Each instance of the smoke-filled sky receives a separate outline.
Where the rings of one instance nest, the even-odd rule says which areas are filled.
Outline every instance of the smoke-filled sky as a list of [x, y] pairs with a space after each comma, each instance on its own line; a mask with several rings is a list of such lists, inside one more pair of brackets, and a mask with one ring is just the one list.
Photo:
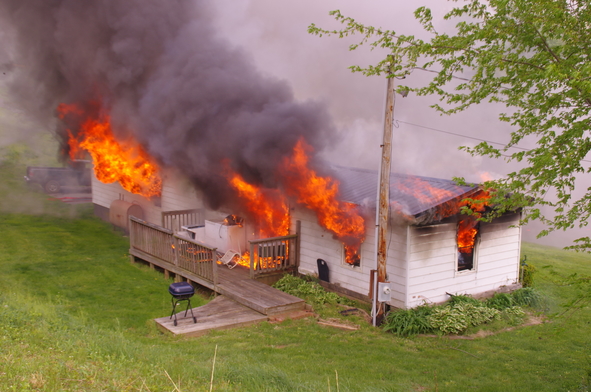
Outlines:
[[[366, 1], [340, 0], [284, 2], [269, 0], [232, 1], [228, 0], [111, 0], [91, 1], [69, 0], [0, 0], [2, 22], [0, 59], [2, 75], [11, 87], [10, 98], [45, 131], [57, 105], [62, 102], [86, 102], [98, 99], [108, 109], [118, 132], [131, 131], [161, 163], [182, 168], [198, 187], [210, 189], [210, 205], [226, 205], [227, 183], [218, 180], [220, 156], [228, 158], [232, 167], [251, 181], [276, 186], [276, 163], [290, 151], [301, 136], [316, 149], [320, 157], [341, 165], [378, 169], [384, 107], [385, 79], [350, 73], [347, 66], [371, 64], [385, 54], [363, 48], [351, 53], [347, 46], [355, 41], [309, 35], [306, 30], [311, 22], [328, 29], [340, 27], [327, 12], [337, 9], [361, 22], [407, 34], [424, 35], [412, 14], [421, 4], [432, 7], [436, 21], [456, 3], [438, 0], [420, 1], [384, 0]], [[399, 122], [394, 131], [393, 171], [444, 178], [458, 175], [477, 182], [484, 176], [497, 177], [516, 168], [485, 158], [475, 158], [457, 150], [459, 145], [475, 145], [478, 141], [427, 129], [432, 128], [480, 139], [507, 142], [511, 127], [497, 120], [500, 107], [485, 104], [458, 115], [442, 117], [429, 107], [434, 98], [396, 97], [395, 117]], [[417, 70], [405, 83], [425, 83], [431, 75]], [[453, 28], [447, 21], [436, 26], [440, 31]]]

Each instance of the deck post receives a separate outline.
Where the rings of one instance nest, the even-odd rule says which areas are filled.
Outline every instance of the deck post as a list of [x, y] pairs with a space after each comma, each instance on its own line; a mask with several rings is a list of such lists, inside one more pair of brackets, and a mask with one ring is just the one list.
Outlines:
[[178, 259], [178, 255], [180, 248], [180, 244], [176, 236], [172, 236], [173, 256], [173, 264], [176, 266], [180, 265], [179, 264]]
[[299, 273], [300, 259], [301, 229], [301, 221], [297, 219], [296, 224], [296, 234], [297, 236], [295, 240], [295, 261], [296, 273]]
[[255, 274], [254, 255], [254, 250], [255, 246], [251, 241], [250, 244], [250, 279], [254, 279], [255, 278]]
[[213, 251], [212, 252], [212, 265], [213, 285], [214, 294], [217, 298], [218, 290], [217, 292], [218, 278], [218, 266], [216, 254], [217, 254], [215, 250]]

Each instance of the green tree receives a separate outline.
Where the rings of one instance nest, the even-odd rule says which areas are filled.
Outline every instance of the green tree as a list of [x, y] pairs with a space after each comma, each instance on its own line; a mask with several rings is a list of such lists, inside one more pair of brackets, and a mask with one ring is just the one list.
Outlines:
[[[434, 26], [431, 10], [425, 7], [417, 8], [415, 16], [429, 35], [428, 40], [362, 24], [336, 10], [330, 13], [345, 26], [340, 30], [326, 30], [310, 24], [309, 32], [316, 35], [361, 36], [349, 49], [354, 50], [363, 45], [385, 49], [386, 56], [378, 63], [367, 67], [351, 66], [352, 70], [370, 76], [391, 72], [390, 77], [403, 77], [418, 68], [434, 71], [434, 76], [428, 84], [417, 88], [399, 85], [398, 90], [410, 90], [419, 95], [436, 95], [441, 102], [432, 106], [441, 113], [453, 114], [483, 102], [500, 102], [508, 108], [499, 118], [515, 127], [509, 143], [499, 148], [484, 142], [473, 148], [461, 147], [472, 154], [493, 157], [522, 162], [521, 168], [502, 179], [484, 184], [495, 190], [493, 202], [497, 207], [493, 216], [523, 206], [523, 224], [537, 218], [549, 226], [539, 236], [545, 235], [550, 231], [587, 226], [591, 212], [591, 187], [576, 201], [571, 195], [576, 185], [576, 177], [591, 172], [584, 159], [591, 148], [591, 3], [587, 0], [464, 0], [445, 15], [444, 19], [456, 22], [454, 32], [450, 34], [437, 31]], [[579, 250], [591, 250], [591, 239], [586, 237], [577, 240], [571, 248]], [[536, 138], [536, 148], [514, 150], [526, 138]], [[549, 206], [555, 213], [551, 218], [540, 213], [541, 206]]]

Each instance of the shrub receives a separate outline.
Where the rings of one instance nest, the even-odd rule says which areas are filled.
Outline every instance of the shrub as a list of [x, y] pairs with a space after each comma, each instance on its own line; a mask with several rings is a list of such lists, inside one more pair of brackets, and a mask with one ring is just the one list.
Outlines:
[[494, 318], [498, 318], [500, 312], [496, 309], [465, 302], [466, 303], [457, 303], [453, 305], [434, 308], [433, 312], [427, 319], [431, 326], [435, 329], [440, 331], [445, 334], [458, 334], [464, 331], [471, 326], [479, 325], [487, 322]]
[[522, 308], [518, 306], [513, 306], [503, 310], [500, 314], [500, 318], [505, 321], [511, 325], [518, 325], [522, 323], [526, 318], [526, 314]]
[[313, 281], [306, 280], [302, 278], [286, 274], [272, 286], [277, 289], [305, 300], [313, 305], [335, 304], [337, 303], [350, 304], [353, 302], [346, 298], [342, 297], [335, 293], [326, 291], [321, 285]]
[[511, 294], [514, 304], [520, 306], [525, 306], [533, 308], [542, 308], [544, 301], [542, 296], [534, 289], [530, 287], [526, 287], [515, 291]]
[[469, 295], [465, 294], [456, 295], [448, 294], [451, 298], [447, 305], [452, 306], [456, 304], [463, 303], [468, 303], [472, 304], [476, 306], [484, 306], [483, 302], [477, 299], [476, 299]]
[[400, 336], [409, 336], [413, 335], [434, 332], [428, 319], [434, 308], [427, 305], [423, 305], [416, 308], [410, 309], [402, 309], [387, 313], [383, 326], [384, 331], [394, 333]]
[[496, 309], [501, 310], [512, 307], [515, 304], [511, 295], [507, 293], [496, 293], [486, 301], [486, 306], [492, 308]]
[[524, 288], [528, 287], [532, 287], [534, 283], [534, 275], [536, 271], [536, 268], [532, 265], [527, 264], [526, 265], [525, 260], [521, 262], [519, 271], [520, 281], [520, 282]]
[[298, 287], [303, 281], [303, 279], [287, 274], [285, 274], [280, 280], [276, 282], [273, 286], [274, 287], [289, 294], [291, 294], [296, 291]]

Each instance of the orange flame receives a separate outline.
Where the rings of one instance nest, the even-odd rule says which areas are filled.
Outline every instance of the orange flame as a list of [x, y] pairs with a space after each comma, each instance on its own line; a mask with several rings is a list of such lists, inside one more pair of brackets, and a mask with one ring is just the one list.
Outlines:
[[332, 178], [319, 176], [315, 171], [309, 168], [309, 161], [308, 154], [311, 150], [310, 146], [300, 139], [294, 149], [294, 153], [291, 159], [285, 157], [281, 166], [281, 172], [287, 180], [285, 184], [286, 192], [291, 196], [295, 197], [297, 201], [315, 212], [320, 225], [332, 233], [336, 238], [345, 244], [345, 259], [348, 264], [358, 265], [360, 258], [360, 247], [365, 238], [365, 220], [358, 212], [354, 204], [337, 200], [339, 183]]
[[474, 247], [475, 243], [476, 235], [479, 233], [477, 228], [478, 222], [472, 215], [466, 218], [459, 221], [458, 226], [457, 238], [458, 250], [462, 253], [471, 253]]
[[478, 220], [488, 204], [488, 201], [491, 197], [487, 191], [481, 191], [459, 202], [459, 207], [467, 206], [469, 208], [473, 211], [472, 215], [469, 215], [460, 220], [458, 223], [457, 239], [458, 249], [461, 253], [472, 253], [475, 245], [476, 237], [478, 233]]
[[[132, 193], [139, 194], [147, 197], [160, 196], [162, 185], [158, 167], [153, 160], [138, 143], [130, 139], [123, 141], [116, 140], [113, 134], [109, 116], [104, 115], [97, 119], [93, 118], [85, 118], [75, 136], [68, 130], [69, 139], [68, 144], [70, 148], [70, 158], [75, 159], [82, 149], [89, 152], [94, 162], [94, 171], [98, 180], [105, 183], [119, 182], [123, 188]], [[69, 114], [83, 116], [83, 111], [75, 105], [59, 104], [58, 109], [59, 117], [63, 119]]]
[[248, 183], [238, 174], [232, 171], [228, 168], [226, 174], [231, 186], [237, 191], [239, 196], [245, 201], [246, 207], [251, 214], [254, 220], [254, 226], [259, 232], [259, 236], [264, 238], [269, 237], [284, 236], [289, 233], [290, 219], [288, 206], [285, 199], [278, 190], [265, 189]]
[[[285, 256], [269, 257], [263, 257], [259, 256], [255, 257], [254, 264], [254, 269], [258, 269], [260, 263], [260, 269], [269, 269], [276, 268], [284, 262], [285, 262]], [[234, 261], [239, 265], [244, 266], [250, 268], [250, 253], [251, 252], [247, 251], [240, 256], [235, 256]]]

